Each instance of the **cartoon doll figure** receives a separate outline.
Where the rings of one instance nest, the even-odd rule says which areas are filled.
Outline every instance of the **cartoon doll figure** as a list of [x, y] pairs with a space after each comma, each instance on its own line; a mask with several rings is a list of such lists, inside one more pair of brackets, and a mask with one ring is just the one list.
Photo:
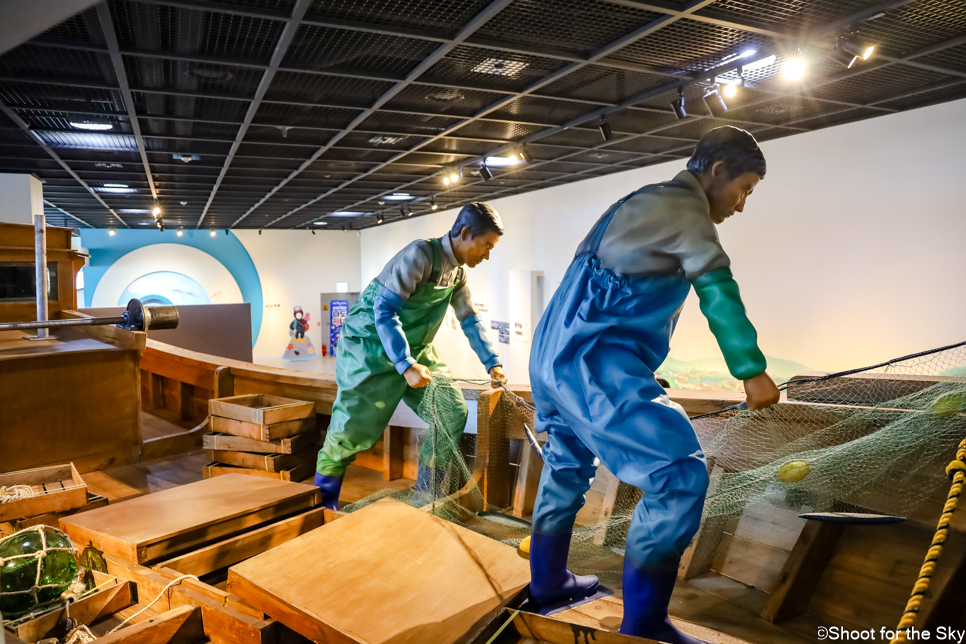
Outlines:
[[289, 334], [291, 339], [284, 352], [283, 359], [293, 361], [309, 360], [318, 357], [314, 347], [309, 339], [305, 335], [309, 327], [309, 323], [310, 315], [303, 312], [303, 310], [300, 306], [296, 306], [293, 310], [294, 319], [289, 327]]

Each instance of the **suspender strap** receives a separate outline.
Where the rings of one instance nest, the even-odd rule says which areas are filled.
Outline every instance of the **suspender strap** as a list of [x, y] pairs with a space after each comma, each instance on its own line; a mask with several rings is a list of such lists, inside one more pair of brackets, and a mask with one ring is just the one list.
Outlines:
[[441, 242], [437, 239], [434, 238], [427, 241], [431, 242], [432, 254], [432, 271], [428, 279], [428, 284], [438, 285], [441, 274], [442, 254], [442, 249]]

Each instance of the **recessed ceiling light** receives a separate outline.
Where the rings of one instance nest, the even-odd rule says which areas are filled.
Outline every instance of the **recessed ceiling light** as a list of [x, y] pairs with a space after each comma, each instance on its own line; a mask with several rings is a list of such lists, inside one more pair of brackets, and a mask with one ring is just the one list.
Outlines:
[[84, 130], [99, 131], [104, 131], [113, 129], [113, 125], [109, 123], [99, 123], [87, 121], [79, 122], [75, 122], [71, 121], [70, 125], [75, 128]]
[[463, 100], [465, 97], [463, 93], [456, 89], [444, 88], [426, 95], [425, 99], [437, 102], [453, 102]]
[[356, 217], [361, 216], [367, 214], [363, 212], [347, 211], [337, 211], [330, 213], [330, 216], [341, 217]]
[[[152, 212], [148, 209], [119, 209], [117, 212], [125, 214], [146, 214]], [[153, 222], [142, 222], [142, 225], [153, 225]]]
[[400, 136], [374, 136], [368, 140], [370, 143], [382, 145], [389, 145], [399, 143], [405, 140], [406, 137]]
[[400, 192], [398, 193], [394, 193], [391, 195], [387, 195], [383, 197], [385, 200], [396, 201], [408, 201], [414, 198], [408, 193]]
[[314, 225], [318, 225], [322, 226], [327, 225], [328, 222], [324, 221], [316, 221], [315, 220]]
[[182, 161], [186, 163], [200, 160], [200, 156], [196, 155], [191, 155], [173, 154], [172, 157], [174, 160], [178, 160]]
[[480, 73], [504, 76], [514, 76], [529, 65], [524, 62], [493, 58], [488, 58], [474, 67], [471, 71], [475, 73]]
[[485, 159], [486, 165], [490, 167], [502, 167], [514, 165], [521, 163], [522, 159], [517, 156], [492, 156]]
[[94, 187], [93, 190], [97, 192], [119, 194], [132, 194], [137, 193], [137, 189], [132, 188], [110, 187]]
[[105, 182], [104, 187], [111, 188], [127, 188], [129, 184], [117, 183], [106, 183]]

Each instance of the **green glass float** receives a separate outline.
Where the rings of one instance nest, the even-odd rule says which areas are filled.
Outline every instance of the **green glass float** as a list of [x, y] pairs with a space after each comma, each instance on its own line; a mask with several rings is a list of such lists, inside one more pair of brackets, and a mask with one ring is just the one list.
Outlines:
[[6, 619], [16, 618], [45, 605], [59, 600], [62, 594], [80, 581], [80, 570], [75, 557], [76, 551], [68, 536], [55, 528], [41, 525], [17, 533], [0, 541], [0, 610]]

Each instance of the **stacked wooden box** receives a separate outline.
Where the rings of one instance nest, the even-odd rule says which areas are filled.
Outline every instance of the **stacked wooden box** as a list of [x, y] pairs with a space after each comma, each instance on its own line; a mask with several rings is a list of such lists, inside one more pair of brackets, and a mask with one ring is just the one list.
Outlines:
[[57, 465], [0, 474], [0, 488], [24, 485], [31, 487], [31, 496], [0, 504], [0, 537], [12, 534], [28, 527], [41, 524], [57, 527], [61, 517], [107, 505], [109, 500], [101, 496], [90, 494], [86, 484], [72, 463]]
[[204, 478], [234, 473], [273, 478], [288, 481], [300, 481], [310, 477], [314, 471], [320, 435], [316, 426], [315, 403], [261, 394], [246, 394], [210, 400], [211, 433], [203, 436], [203, 444], [211, 461], [204, 469]]

